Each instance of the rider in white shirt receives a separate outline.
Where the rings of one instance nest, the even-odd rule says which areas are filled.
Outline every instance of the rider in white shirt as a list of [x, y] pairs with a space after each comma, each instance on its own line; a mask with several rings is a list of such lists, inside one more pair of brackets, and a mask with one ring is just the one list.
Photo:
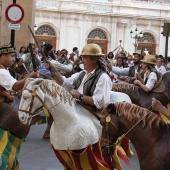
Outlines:
[[103, 56], [102, 51], [99, 45], [95, 44], [88, 44], [83, 48], [81, 56], [82, 56], [82, 61], [84, 65], [84, 70], [80, 72], [73, 74], [70, 78], [66, 78], [62, 76], [61, 75], [52, 65], [49, 61], [46, 68], [49, 68], [54, 74], [54, 78], [58, 84], [59, 84], [66, 88], [71, 93], [73, 97], [80, 101], [89, 105], [94, 106], [98, 109], [100, 109], [104, 107], [104, 105], [110, 101], [110, 92], [112, 88], [112, 83], [110, 78], [106, 71], [104, 66], [101, 60], [102, 56]]
[[139, 81], [141, 80], [136, 80], [135, 79], [134, 84], [139, 86], [141, 88], [146, 92], [150, 92], [154, 87], [155, 84], [158, 80], [158, 74], [155, 68], [154, 67], [156, 63], [156, 60], [154, 56], [152, 55], [146, 55], [142, 61], [141, 59], [142, 65], [142, 69], [145, 71], [144, 78], [143, 82]]
[[8, 98], [11, 102], [13, 99], [14, 98], [9, 95], [9, 91], [18, 91], [22, 89], [24, 85], [26, 78], [33, 77], [31, 78], [36, 78], [40, 75], [39, 74], [38, 72], [33, 72], [27, 77], [19, 81], [18, 81], [10, 75], [9, 71], [7, 70], [13, 65], [15, 61], [14, 52], [15, 52], [14, 48], [10, 45], [5, 45], [0, 47], [0, 88], [1, 86], [0, 91], [1, 95]]

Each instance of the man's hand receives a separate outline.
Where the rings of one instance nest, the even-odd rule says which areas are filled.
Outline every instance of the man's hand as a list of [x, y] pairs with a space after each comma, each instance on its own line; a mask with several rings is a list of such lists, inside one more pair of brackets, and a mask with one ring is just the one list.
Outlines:
[[53, 64], [49, 61], [47, 61], [49, 60], [45, 61], [45, 66], [47, 70], [51, 70], [51, 71], [55, 70], [55, 68]]
[[163, 106], [160, 101], [159, 101], [154, 98], [152, 98], [152, 108], [157, 111], [160, 112], [160, 110], [161, 110]]
[[139, 85], [140, 81], [139, 80], [135, 80], [134, 83], [135, 85]]
[[39, 76], [39, 71], [37, 71], [33, 72], [35, 71], [31, 72], [32, 73], [28, 76], [31, 78], [38, 78]]
[[77, 90], [73, 89], [71, 89], [70, 92], [73, 97], [77, 99], [79, 99], [80, 94]]

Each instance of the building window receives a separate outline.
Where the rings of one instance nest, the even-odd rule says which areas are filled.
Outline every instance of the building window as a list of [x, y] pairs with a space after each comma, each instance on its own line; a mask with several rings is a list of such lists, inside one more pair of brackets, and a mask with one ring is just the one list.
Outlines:
[[139, 37], [138, 42], [149, 43], [155, 43], [155, 39], [154, 36], [149, 33], [144, 33], [142, 38], [140, 38]]
[[94, 29], [96, 30], [91, 31], [88, 36], [88, 39], [107, 39], [107, 38], [104, 32], [98, 29]]
[[44, 35], [51, 36], [55, 36], [55, 32], [54, 31], [51, 27], [47, 26], [42, 26], [40, 27], [39, 27], [35, 33], [37, 35]]

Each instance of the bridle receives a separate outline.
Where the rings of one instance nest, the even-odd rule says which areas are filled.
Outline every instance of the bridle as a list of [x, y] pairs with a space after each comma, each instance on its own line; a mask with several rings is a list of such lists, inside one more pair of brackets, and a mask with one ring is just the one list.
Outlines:
[[[10, 70], [16, 74], [16, 76], [19, 76], [23, 78], [25, 75], [29, 74], [29, 72], [26, 68], [24, 64], [23, 66], [25, 69], [27, 71], [22, 74], [17, 73], [15, 70], [10, 67], [9, 66], [9, 70]], [[19, 72], [19, 64], [15, 64], [17, 69], [18, 69]]]
[[[134, 125], [124, 134], [114, 143], [110, 140], [109, 133], [109, 124], [110, 124], [117, 130], [122, 133], [123, 131], [119, 129], [117, 125], [113, 122], [111, 118], [111, 114], [109, 114], [104, 118], [102, 119], [105, 119], [106, 124], [105, 127], [105, 133], [107, 134], [106, 137], [107, 138], [104, 138], [100, 139], [108, 144], [112, 143], [114, 144], [108, 145], [103, 146], [106, 147], [108, 149], [112, 147], [114, 147], [115, 148], [127, 135], [128, 134], [140, 123], [143, 119], [153, 111], [153, 109], [149, 112]], [[152, 106], [151, 106], [147, 109], [149, 110]]]
[[30, 111], [19, 109], [19, 111], [27, 113], [32, 117], [33, 117], [33, 113], [32, 110], [35, 97], [36, 98], [38, 98], [42, 104], [39, 108], [38, 108], [33, 112], [35, 113], [43, 107], [44, 103], [40, 96], [37, 94], [36, 90], [31, 90], [27, 88], [22, 89], [25, 90], [31, 93], [32, 95], [32, 97], [29, 110]]

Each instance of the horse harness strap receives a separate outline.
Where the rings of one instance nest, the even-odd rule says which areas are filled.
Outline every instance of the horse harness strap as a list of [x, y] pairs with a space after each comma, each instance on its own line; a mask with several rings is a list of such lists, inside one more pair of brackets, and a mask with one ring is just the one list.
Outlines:
[[33, 113], [31, 113], [34, 101], [34, 98], [37, 97], [40, 101], [42, 104], [42, 106], [41, 106], [34, 111], [36, 112], [43, 107], [44, 103], [41, 98], [37, 95], [36, 91], [31, 90], [26, 88], [23, 89], [26, 90], [32, 94], [32, 99], [30, 105], [29, 111], [25, 110], [19, 109], [19, 111], [27, 113], [31, 115]]
[[[113, 145], [105, 146], [108, 148], [118, 145], [126, 136], [127, 134], [131, 132], [131, 130], [135, 127], [148, 115], [152, 112], [152, 110], [148, 113], [141, 119], [124, 134], [123, 135], [120, 139], [118, 139]], [[116, 130], [120, 131], [120, 129], [113, 123], [111, 119], [110, 114], [105, 118], [106, 122], [106, 133], [108, 134], [107, 131], [108, 133], [108, 126], [110, 122], [111, 124]], [[108, 136], [107, 134], [107, 139], [104, 139], [104, 141], [110, 142], [109, 137], [109, 135]], [[147, 109], [149, 110], [151, 106]]]

